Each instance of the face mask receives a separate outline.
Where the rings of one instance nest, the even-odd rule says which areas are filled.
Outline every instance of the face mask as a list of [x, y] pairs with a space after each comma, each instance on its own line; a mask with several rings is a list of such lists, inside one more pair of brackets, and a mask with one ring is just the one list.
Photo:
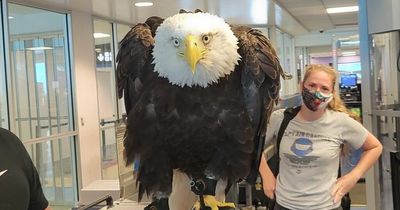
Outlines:
[[303, 102], [307, 107], [309, 109], [312, 111], [316, 111], [319, 109], [324, 109], [332, 99], [333, 98], [332, 93], [331, 93], [327, 95], [322, 93], [318, 91], [311, 91], [308, 89], [304, 87], [302, 93]]

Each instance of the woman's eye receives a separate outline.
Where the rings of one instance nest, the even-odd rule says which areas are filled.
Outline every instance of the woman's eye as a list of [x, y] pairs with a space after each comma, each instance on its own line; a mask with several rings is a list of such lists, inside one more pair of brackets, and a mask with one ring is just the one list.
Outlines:
[[211, 35], [203, 35], [202, 40], [204, 44], [208, 44], [209, 43], [211, 39]]
[[180, 41], [176, 38], [174, 38], [173, 41], [173, 43], [175, 47], [179, 47], [180, 43]]
[[309, 87], [313, 88], [317, 86], [314, 84], [309, 84]]

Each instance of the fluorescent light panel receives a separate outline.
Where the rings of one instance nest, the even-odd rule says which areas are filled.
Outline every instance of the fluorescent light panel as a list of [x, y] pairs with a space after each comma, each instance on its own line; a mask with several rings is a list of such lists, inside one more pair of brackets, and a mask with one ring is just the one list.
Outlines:
[[342, 46], [357, 46], [361, 43], [358, 41], [341, 41], [340, 44]]
[[100, 33], [95, 33], [93, 34], [94, 38], [101, 38], [110, 37], [110, 34]]
[[143, 2], [138, 2], [134, 4], [135, 6], [140, 7], [144, 7], [153, 6], [153, 2], [145, 1]]
[[346, 7], [340, 7], [328, 8], [326, 9], [327, 13], [331, 14], [335, 13], [339, 13], [354, 12], [359, 10], [359, 7], [357, 6], [350, 6]]
[[29, 47], [31, 48], [26, 48], [26, 50], [31, 50], [32, 51], [39, 50], [43, 50], [54, 49], [51, 47]]
[[355, 51], [345, 51], [341, 53], [343, 57], [344, 56], [353, 56], [357, 54]]

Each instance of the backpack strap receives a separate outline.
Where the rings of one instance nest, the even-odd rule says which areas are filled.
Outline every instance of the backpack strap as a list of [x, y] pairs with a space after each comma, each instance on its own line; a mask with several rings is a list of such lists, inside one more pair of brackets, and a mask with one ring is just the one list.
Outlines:
[[[283, 134], [289, 123], [297, 114], [300, 110], [301, 106], [297, 106], [299, 107], [295, 107], [287, 108], [284, 112], [284, 117], [282, 121], [278, 132], [277, 141], [277, 154], [279, 158], [279, 155], [280, 145]], [[279, 171], [279, 166], [278, 169]]]

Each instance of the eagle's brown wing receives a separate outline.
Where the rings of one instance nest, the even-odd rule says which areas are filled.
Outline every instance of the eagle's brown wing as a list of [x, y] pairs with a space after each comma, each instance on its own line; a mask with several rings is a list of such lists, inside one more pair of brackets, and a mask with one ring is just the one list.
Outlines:
[[145, 77], [149, 74], [153, 72], [153, 66], [152, 62], [153, 58], [151, 53], [154, 45], [154, 36], [156, 28], [162, 23], [163, 19], [156, 17], [151, 17], [144, 23], [140, 23], [136, 25], [128, 32], [119, 45], [119, 51], [117, 57], [117, 77], [118, 97], [120, 98], [124, 97], [126, 112], [128, 113], [139, 96]]
[[289, 79], [291, 76], [285, 73], [281, 66], [277, 55], [269, 40], [263, 35], [261, 31], [244, 26], [232, 27], [232, 29], [239, 40], [239, 47], [238, 51], [242, 58], [239, 64], [239, 68], [241, 72], [241, 77], [242, 89], [244, 93], [246, 108], [254, 127], [257, 131], [254, 141], [255, 154], [252, 169], [253, 173], [249, 177], [249, 181], [253, 181], [257, 173], [265, 136], [266, 126], [274, 106], [277, 102], [279, 97], [280, 83], [281, 76], [285, 79]]

